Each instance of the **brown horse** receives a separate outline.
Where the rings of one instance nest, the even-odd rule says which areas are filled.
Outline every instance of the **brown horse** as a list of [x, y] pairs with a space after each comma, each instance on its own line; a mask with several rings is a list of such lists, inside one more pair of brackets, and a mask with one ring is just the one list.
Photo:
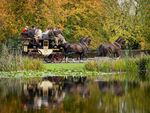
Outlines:
[[120, 57], [121, 53], [121, 51], [125, 45], [125, 40], [123, 38], [119, 37], [114, 43], [109, 43], [101, 44], [98, 48], [98, 56], [103, 56], [103, 57], [111, 55], [112, 56], [113, 55], [115, 57]]
[[63, 47], [65, 55], [65, 59], [67, 55], [70, 54], [74, 54], [74, 53], [79, 55], [80, 59], [81, 60], [88, 50], [88, 46], [90, 45], [91, 39], [88, 37], [84, 37], [86, 38], [82, 38], [80, 41], [80, 43], [72, 43], [74, 44], [67, 43], [60, 45]]

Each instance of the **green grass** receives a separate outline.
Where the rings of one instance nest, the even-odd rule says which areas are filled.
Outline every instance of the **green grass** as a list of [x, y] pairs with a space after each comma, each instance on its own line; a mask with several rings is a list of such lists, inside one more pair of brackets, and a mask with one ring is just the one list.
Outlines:
[[85, 69], [84, 65], [86, 64], [82, 63], [55, 63], [53, 64], [44, 64], [45, 69], [48, 70], [63, 70], [61, 71], [66, 70], [70, 70], [68, 69], [73, 70], [78, 70], [76, 71], [84, 70]]
[[44, 64], [44, 66], [46, 70], [47, 71], [55, 75], [64, 76], [91, 76], [99, 74], [95, 71], [92, 72], [85, 69], [85, 63], [62, 63], [58, 64], [60, 63], [56, 64], [57, 63], [53, 64]]

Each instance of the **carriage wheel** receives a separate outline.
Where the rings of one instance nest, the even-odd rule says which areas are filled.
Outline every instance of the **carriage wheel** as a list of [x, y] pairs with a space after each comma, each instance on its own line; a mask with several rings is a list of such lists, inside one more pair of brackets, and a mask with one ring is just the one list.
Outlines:
[[28, 55], [32, 57], [33, 58], [41, 58], [43, 56], [41, 51], [39, 50], [32, 50], [31, 53], [30, 51]]
[[62, 62], [64, 57], [62, 53], [57, 53], [53, 55], [53, 62], [56, 63], [61, 63]]
[[44, 57], [44, 61], [47, 63], [51, 63], [52, 61], [52, 55], [51, 54], [48, 56]]
[[45, 62], [49, 63], [53, 63], [51, 62], [56, 63], [61, 63], [64, 57], [62, 53], [53, 53], [55, 54], [50, 54], [49, 56], [44, 58]]

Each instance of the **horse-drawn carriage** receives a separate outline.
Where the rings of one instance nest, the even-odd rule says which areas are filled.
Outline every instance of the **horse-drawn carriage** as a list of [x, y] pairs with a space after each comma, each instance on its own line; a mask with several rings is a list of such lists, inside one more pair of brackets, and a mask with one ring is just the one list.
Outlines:
[[46, 38], [48, 39], [39, 39], [37, 44], [37, 42], [36, 42], [34, 38], [26, 37], [22, 37], [22, 51], [23, 55], [27, 55], [32, 57], [35, 58], [45, 58], [43, 59], [47, 62], [62, 62], [62, 61], [64, 57], [63, 53], [63, 49], [57, 47], [52, 39]]
[[66, 42], [64, 38], [61, 34], [61, 32], [54, 31], [50, 29], [46, 35], [42, 34], [39, 36], [38, 37], [38, 41], [36, 37], [37, 35], [34, 29], [32, 29], [27, 32], [25, 32], [21, 33], [22, 39], [22, 43], [23, 49], [22, 53], [29, 56], [36, 57], [43, 57], [46, 62], [62, 62], [62, 61], [65, 56], [65, 61], [67, 56], [67, 55], [71, 53], [72, 54], [78, 54], [81, 60], [83, 56], [86, 52], [87, 52], [89, 44], [90, 44], [91, 40], [89, 37], [85, 37], [81, 38], [80, 42], [79, 43], [75, 43], [71, 44]]

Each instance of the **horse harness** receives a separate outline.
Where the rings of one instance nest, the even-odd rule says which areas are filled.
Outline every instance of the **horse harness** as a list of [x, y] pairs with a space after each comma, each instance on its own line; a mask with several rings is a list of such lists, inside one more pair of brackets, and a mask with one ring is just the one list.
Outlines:
[[119, 49], [121, 49], [121, 45], [117, 42], [113, 42], [115, 43], [111, 43], [114, 45], [112, 46], [119, 47]]
[[[79, 43], [79, 44], [82, 48], [84, 53], [87, 49], [88, 51], [88, 46], [84, 41], [83, 43]], [[85, 51], [85, 49], [86, 49], [86, 50]]]

